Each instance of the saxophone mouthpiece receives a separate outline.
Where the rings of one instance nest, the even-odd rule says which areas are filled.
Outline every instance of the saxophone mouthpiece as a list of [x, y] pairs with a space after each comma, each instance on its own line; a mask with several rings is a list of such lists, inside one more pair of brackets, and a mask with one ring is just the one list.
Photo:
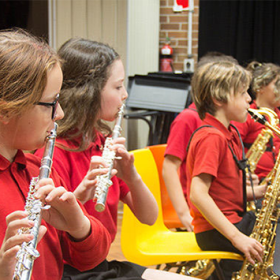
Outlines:
[[264, 125], [265, 125], [266, 121], [267, 122], [265, 118], [262, 114], [258, 113], [257, 110], [255, 110], [250, 108], [249, 107], [248, 112], [254, 120]]

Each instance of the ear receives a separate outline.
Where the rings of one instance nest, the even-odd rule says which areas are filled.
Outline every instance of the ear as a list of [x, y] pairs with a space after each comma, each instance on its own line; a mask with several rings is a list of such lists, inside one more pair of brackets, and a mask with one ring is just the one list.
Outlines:
[[1, 107], [0, 114], [0, 122], [5, 125], [8, 124], [10, 115], [8, 110], [4, 108], [6, 107], [5, 106], [7, 102], [1, 99], [0, 100], [0, 109]]
[[261, 88], [260, 88], [255, 92], [259, 95], [262, 95], [264, 92], [265, 91]]
[[0, 122], [5, 125], [7, 125], [9, 123], [10, 119], [9, 113], [8, 112], [4, 113], [6, 112], [1, 112], [0, 115]]
[[225, 103], [217, 100], [218, 99], [213, 98], [213, 102], [216, 107], [220, 107]]

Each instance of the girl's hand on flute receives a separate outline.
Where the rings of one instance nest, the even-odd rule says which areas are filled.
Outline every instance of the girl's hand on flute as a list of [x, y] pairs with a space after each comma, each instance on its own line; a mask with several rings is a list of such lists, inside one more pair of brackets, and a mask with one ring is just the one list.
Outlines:
[[46, 210], [42, 209], [42, 218], [48, 223], [57, 229], [68, 232], [77, 242], [84, 239], [89, 235], [91, 231], [91, 227], [89, 219], [85, 216], [75, 196], [72, 192], [67, 191], [63, 186], [55, 187], [52, 178], [48, 178], [46, 179], [42, 179], [37, 183], [36, 189], [35, 198], [41, 200], [44, 204], [52, 206]]
[[[75, 190], [74, 192], [73, 192], [77, 199], [83, 204], [90, 200], [94, 198], [95, 190], [97, 186], [98, 176], [108, 173], [109, 169], [105, 161], [102, 157], [98, 156], [93, 156], [91, 159], [89, 170], [83, 180]], [[112, 171], [112, 176], [114, 176], [117, 172], [114, 168]]]
[[[18, 234], [18, 230], [22, 228], [22, 227], [26, 228], [30, 228], [34, 226], [34, 222], [26, 219], [28, 213], [24, 211], [14, 211], [6, 217], [7, 230], [6, 228], [5, 236], [0, 250], [0, 280], [11, 280], [13, 276], [15, 270], [15, 266], [17, 261], [16, 256], [17, 253], [20, 249], [22, 242], [30, 242], [34, 237], [30, 234]], [[43, 236], [47, 230], [45, 226], [40, 226], [38, 238], [38, 242]]]

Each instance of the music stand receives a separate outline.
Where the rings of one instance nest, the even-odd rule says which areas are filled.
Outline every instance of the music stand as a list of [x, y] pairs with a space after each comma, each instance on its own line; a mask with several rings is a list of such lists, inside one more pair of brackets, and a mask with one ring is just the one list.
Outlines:
[[[169, 132], [170, 125], [178, 113], [190, 105], [191, 101], [190, 90], [190, 78], [177, 76], [167, 75], [161, 73], [157, 74], [153, 73], [149, 73], [148, 75], [137, 75], [129, 77], [128, 90], [128, 97], [126, 103], [127, 108], [133, 112], [123, 115], [127, 119], [143, 119], [149, 126], [148, 146], [157, 144], [166, 143]], [[150, 116], [151, 120], [148, 119]]]

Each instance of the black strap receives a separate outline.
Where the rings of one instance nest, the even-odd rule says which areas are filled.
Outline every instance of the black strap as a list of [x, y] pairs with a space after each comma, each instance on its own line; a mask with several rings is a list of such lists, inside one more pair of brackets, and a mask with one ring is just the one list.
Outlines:
[[196, 112], [197, 112], [197, 109], [193, 108], [188, 108], [186, 109], [192, 110]]
[[273, 139], [273, 138], [272, 136], [269, 140], [270, 146], [271, 146], [271, 150], [273, 158], [274, 164], [276, 163], [276, 158], [274, 146]]
[[[236, 131], [238, 135], [242, 148], [242, 159], [240, 160], [238, 160], [232, 149], [228, 143], [228, 146], [232, 153], [234, 159], [238, 167], [242, 172], [243, 190], [243, 212], [246, 213], [247, 209], [247, 198], [246, 179], [246, 168], [247, 168], [249, 172], [249, 176], [251, 184], [252, 190], [253, 188], [253, 184], [250, 167], [248, 163], [248, 159], [246, 158], [245, 151], [242, 139], [240, 134], [237, 128], [232, 124], [229, 125], [234, 128]], [[255, 199], [254, 191], [253, 189], [253, 196]]]
[[[280, 275], [280, 230], [279, 225], [280, 227], [280, 222], [278, 218], [277, 225], [274, 226], [277, 226], [276, 230], [275, 249], [273, 259], [273, 269], [274, 273], [276, 273], [279, 277]], [[279, 209], [278, 207], [277, 211], [279, 211]], [[279, 204], [278, 206], [279, 208]]]
[[[253, 143], [245, 143], [243, 142], [245, 148], [250, 149]], [[270, 146], [267, 146], [265, 151], [268, 152], [272, 152], [273, 150], [274, 149]]]
[[[269, 142], [269, 146], [267, 146], [265, 152], [271, 152], [273, 157], [274, 163], [276, 163], [276, 157], [274, 149], [273, 137], [270, 137]], [[254, 143], [242, 143], [244, 144], [244, 148], [245, 147], [248, 149], [250, 149], [253, 144]]]
[[203, 125], [199, 127], [192, 133], [192, 134], [189, 140], [186, 151], [188, 152], [191, 141], [195, 133], [201, 129], [205, 127], [211, 127], [216, 128], [210, 125]]

